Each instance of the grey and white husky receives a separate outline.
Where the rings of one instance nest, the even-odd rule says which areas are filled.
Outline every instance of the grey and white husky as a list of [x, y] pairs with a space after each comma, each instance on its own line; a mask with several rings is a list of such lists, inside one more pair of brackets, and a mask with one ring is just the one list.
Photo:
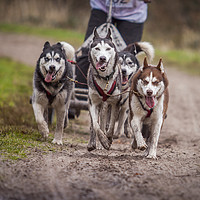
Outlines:
[[37, 122], [39, 131], [45, 139], [48, 137], [49, 132], [47, 120], [47, 116], [48, 108], [51, 107], [55, 109], [57, 117], [57, 122], [55, 134], [52, 143], [58, 144], [62, 144], [62, 137], [64, 125], [65, 117], [67, 118], [68, 114], [68, 110], [72, 92], [73, 83], [66, 77], [73, 78], [72, 68], [71, 64], [67, 62], [67, 58], [71, 60], [74, 56], [75, 51], [73, 47], [69, 44], [65, 42], [58, 43], [51, 46], [49, 42], [46, 42], [44, 45], [43, 50], [38, 60], [34, 75], [33, 82], [33, 87], [32, 104], [36, 121]]
[[129, 104], [129, 94], [131, 82], [131, 80], [139, 68], [140, 66], [139, 62], [137, 58], [137, 55], [141, 53], [145, 53], [149, 61], [152, 61], [154, 56], [154, 49], [152, 45], [150, 43], [146, 42], [136, 42], [138, 43], [133, 43], [128, 45], [123, 51], [119, 52], [118, 57], [119, 55], [119, 60], [120, 68], [122, 72], [122, 98], [120, 102], [119, 113], [118, 125], [115, 132], [114, 137], [115, 139], [122, 135], [125, 133], [127, 137], [131, 137], [132, 136], [130, 127], [128, 122]]
[[[95, 28], [94, 32], [94, 36], [89, 50], [89, 58], [90, 64], [88, 74], [88, 91], [89, 111], [91, 119], [91, 133], [90, 140], [88, 144], [88, 150], [91, 151], [96, 149], [96, 133], [100, 142], [104, 148], [108, 150], [110, 148], [112, 141], [117, 112], [117, 107], [119, 104], [121, 97], [121, 72], [119, 68], [117, 52], [115, 46], [112, 41], [110, 28], [105, 38], [100, 37]], [[109, 121], [109, 125], [108, 129], [105, 128], [108, 117], [108, 111], [103, 108], [108, 108], [109, 106], [110, 112]]]

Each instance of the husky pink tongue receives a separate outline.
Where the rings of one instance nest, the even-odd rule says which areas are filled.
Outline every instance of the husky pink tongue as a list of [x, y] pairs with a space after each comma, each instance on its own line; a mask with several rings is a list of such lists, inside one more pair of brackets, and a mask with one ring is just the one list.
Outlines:
[[47, 82], [51, 82], [52, 80], [52, 78], [53, 74], [49, 73], [48, 72], [45, 78], [46, 83]]
[[146, 97], [145, 101], [146, 99], [146, 104], [147, 104], [149, 108], [153, 108], [154, 106], [154, 97]]
[[98, 69], [106, 65], [104, 64], [106, 63], [99, 62], [96, 64], [96, 69]]
[[127, 75], [126, 77], [123, 76], [122, 84], [126, 84], [128, 80], [128, 79]]

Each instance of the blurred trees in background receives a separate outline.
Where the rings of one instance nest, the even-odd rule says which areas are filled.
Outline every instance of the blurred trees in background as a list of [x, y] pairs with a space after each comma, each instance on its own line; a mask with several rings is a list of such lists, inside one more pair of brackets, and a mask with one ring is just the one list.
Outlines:
[[166, 43], [166, 42], [179, 48], [184, 47], [195, 49], [200, 49], [200, 0], [173, 0], [175, 1], [169, 0], [152, 0], [152, 2], [149, 6], [149, 16], [146, 25], [147, 25], [146, 30], [146, 35], [150, 34], [150, 37], [153, 38], [154, 37], [159, 39], [157, 40], [161, 40]]
[[[180, 48], [184, 47], [196, 49], [200, 49], [200, 0], [152, 0], [152, 2], [149, 6], [149, 16], [145, 25], [144, 39], [151, 41], [156, 44], [162, 44]], [[0, 0], [0, 23], [15, 23], [60, 28], [70, 28], [85, 32], [90, 12], [89, 0]]]

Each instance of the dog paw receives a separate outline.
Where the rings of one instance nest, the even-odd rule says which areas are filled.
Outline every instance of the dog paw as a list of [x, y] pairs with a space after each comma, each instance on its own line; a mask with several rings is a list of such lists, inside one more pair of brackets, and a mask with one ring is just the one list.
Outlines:
[[125, 132], [125, 134], [127, 138], [131, 138], [132, 136], [133, 135], [128, 132]]
[[62, 140], [60, 139], [56, 139], [54, 138], [52, 142], [54, 144], [63, 145]]
[[148, 147], [145, 141], [140, 141], [142, 142], [137, 143], [137, 149], [138, 149], [142, 151], [146, 149]]
[[42, 140], [45, 141], [47, 140], [49, 134], [47, 133], [41, 133], [42, 137]]
[[113, 139], [109, 140], [111, 139], [107, 137], [103, 132], [104, 131], [99, 130], [101, 131], [98, 131], [98, 136], [99, 140], [103, 147], [107, 150], [109, 150], [110, 147], [112, 142], [110, 141]]
[[92, 151], [96, 149], [96, 145], [92, 144], [88, 144], [87, 149], [88, 151]]
[[157, 156], [156, 155], [152, 155], [148, 154], [149, 155], [145, 156], [147, 159], [151, 159], [158, 160]]

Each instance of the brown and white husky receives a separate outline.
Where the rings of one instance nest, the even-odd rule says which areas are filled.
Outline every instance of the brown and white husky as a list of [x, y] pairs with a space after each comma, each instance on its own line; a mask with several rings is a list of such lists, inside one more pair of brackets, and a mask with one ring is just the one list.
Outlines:
[[[132, 81], [130, 96], [129, 100], [130, 114], [130, 123], [132, 130], [134, 134], [134, 139], [132, 145], [133, 150], [137, 148], [141, 150], [146, 149], [145, 155], [147, 158], [151, 158], [156, 159], [156, 154], [158, 141], [161, 129], [163, 125], [164, 119], [166, 118], [166, 114], [168, 106], [169, 97], [168, 90], [168, 80], [166, 74], [164, 70], [163, 64], [161, 58], [157, 66], [149, 65], [147, 61], [145, 57], [143, 66], [139, 69], [133, 78]], [[146, 141], [143, 139], [146, 138]]]

